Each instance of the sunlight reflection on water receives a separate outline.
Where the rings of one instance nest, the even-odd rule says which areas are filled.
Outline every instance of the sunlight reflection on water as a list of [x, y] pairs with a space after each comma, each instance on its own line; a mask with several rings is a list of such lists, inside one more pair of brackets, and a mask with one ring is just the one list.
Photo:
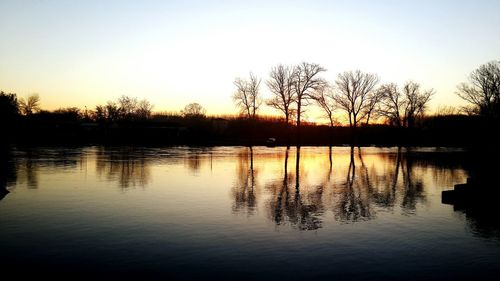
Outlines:
[[87, 274], [110, 274], [116, 277], [125, 274], [149, 274], [153, 277], [170, 277], [176, 279], [198, 279], [203, 276], [213, 279], [272, 279], [276, 277], [292, 279], [341, 277], [352, 279], [388, 279], [404, 276], [411, 280], [448, 277], [465, 278], [480, 275], [498, 276], [500, 269], [500, 241], [497, 230], [484, 235], [483, 227], [448, 205], [441, 204], [441, 192], [465, 181], [468, 174], [465, 152], [458, 149], [422, 149], [326, 147], [274, 147], [180, 147], [158, 148], [106, 147], [85, 147], [81, 148], [38, 148], [12, 150], [3, 161], [0, 182], [9, 192], [0, 202], [0, 250], [3, 264], [12, 269], [32, 268], [41, 272], [83, 272]]

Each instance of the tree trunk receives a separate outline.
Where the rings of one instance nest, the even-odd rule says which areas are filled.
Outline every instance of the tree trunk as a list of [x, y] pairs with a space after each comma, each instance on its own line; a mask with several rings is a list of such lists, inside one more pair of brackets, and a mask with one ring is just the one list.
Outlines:
[[297, 146], [296, 149], [296, 192], [299, 193], [300, 191], [300, 146]]
[[300, 138], [301, 114], [301, 102], [299, 98], [297, 105], [297, 137], [296, 142], [297, 140], [297, 145], [300, 145]]
[[300, 114], [301, 109], [301, 105], [300, 98], [297, 104], [297, 127], [300, 127], [301, 117], [301, 112]]

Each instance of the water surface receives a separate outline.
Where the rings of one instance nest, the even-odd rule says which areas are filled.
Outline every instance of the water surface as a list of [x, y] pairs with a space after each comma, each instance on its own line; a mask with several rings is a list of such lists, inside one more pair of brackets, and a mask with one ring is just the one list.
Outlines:
[[310, 147], [295, 148], [239, 147], [197, 148], [193, 147], [155, 148], [109, 147], [85, 147], [81, 148], [45, 148], [15, 149], [3, 155], [0, 187], [9, 191], [0, 202], [0, 253], [3, 272], [21, 275], [31, 273], [77, 277], [120, 278], [128, 277], [185, 280], [294, 280], [307, 279], [397, 280], [464, 279], [497, 279], [500, 275], [500, 230], [487, 219], [478, 219], [441, 202], [441, 192], [467, 180], [470, 165], [465, 152], [459, 149], [419, 148], [408, 149], [388, 148]]

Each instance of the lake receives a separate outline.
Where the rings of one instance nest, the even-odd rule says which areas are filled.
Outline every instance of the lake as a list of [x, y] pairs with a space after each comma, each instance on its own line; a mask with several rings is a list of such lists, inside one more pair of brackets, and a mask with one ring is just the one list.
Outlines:
[[441, 192], [466, 181], [478, 164], [470, 160], [470, 154], [461, 149], [429, 148], [267, 147], [92, 147], [24, 148], [12, 149], [2, 153], [0, 186], [0, 251], [3, 276], [28, 276], [32, 274], [65, 278], [195, 280], [364, 280], [499, 279], [500, 275], [500, 235], [498, 217], [471, 212], [441, 202]]

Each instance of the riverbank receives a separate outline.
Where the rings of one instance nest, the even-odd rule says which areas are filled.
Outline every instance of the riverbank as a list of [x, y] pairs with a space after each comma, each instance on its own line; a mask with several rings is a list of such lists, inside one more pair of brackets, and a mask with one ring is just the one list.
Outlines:
[[3, 126], [3, 136], [0, 142], [6, 144], [35, 145], [57, 145], [68, 144], [85, 145], [89, 144], [118, 145], [198, 145], [205, 146], [228, 145], [271, 145], [275, 146], [300, 145], [320, 146], [335, 145], [380, 146], [432, 146], [455, 147], [478, 147], [495, 148], [500, 139], [494, 132], [498, 131], [498, 125], [493, 125], [475, 117], [458, 115], [453, 116], [430, 117], [423, 120], [414, 128], [397, 127], [386, 125], [372, 125], [353, 128], [342, 126], [332, 127], [306, 123], [299, 128], [293, 125], [287, 125], [278, 120], [268, 119], [251, 120], [239, 118], [226, 119], [222, 118], [180, 118], [169, 120], [155, 119], [143, 121], [119, 122], [91, 122], [79, 119], [58, 118], [52, 119], [35, 116], [18, 120]]

